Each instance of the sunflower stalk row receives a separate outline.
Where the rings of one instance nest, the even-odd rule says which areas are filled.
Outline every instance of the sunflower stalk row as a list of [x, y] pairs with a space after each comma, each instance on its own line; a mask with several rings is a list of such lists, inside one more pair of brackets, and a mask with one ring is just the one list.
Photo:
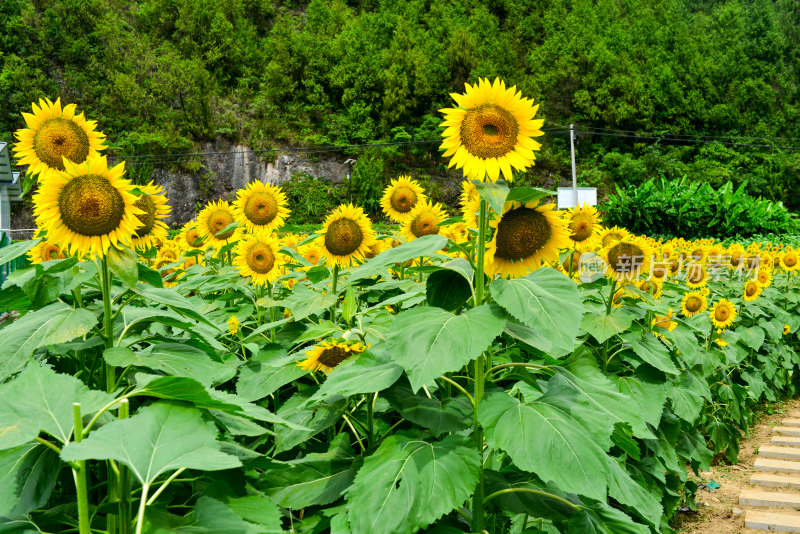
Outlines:
[[42, 532], [158, 532], [194, 529], [210, 532], [491, 532], [668, 533], [678, 508], [692, 505], [700, 473], [721, 455], [735, 463], [740, 439], [762, 403], [797, 394], [800, 325], [797, 250], [779, 241], [662, 240], [603, 225], [600, 213], [587, 205], [560, 212], [548, 200], [553, 192], [511, 185], [534, 161], [542, 125], [533, 102], [499, 80], [480, 80], [453, 97], [455, 107], [444, 109], [442, 155], [464, 174], [460, 212], [453, 218], [411, 176], [400, 176], [387, 187], [379, 201], [394, 230], [377, 230], [358, 205], [340, 205], [313, 231], [301, 236], [282, 231], [291, 208], [279, 186], [255, 182], [238, 192], [235, 201], [212, 201], [177, 233], [167, 230], [168, 202], [157, 185], [135, 187], [125, 179], [124, 163], [110, 168], [101, 154], [105, 137], [72, 106], [42, 99], [17, 135], [16, 156], [40, 182], [34, 201], [39, 234], [2, 250], [1, 263], [28, 253], [32, 266], [14, 271], [0, 291], [0, 304], [20, 316], [1, 325], [0, 383], [0, 517]]

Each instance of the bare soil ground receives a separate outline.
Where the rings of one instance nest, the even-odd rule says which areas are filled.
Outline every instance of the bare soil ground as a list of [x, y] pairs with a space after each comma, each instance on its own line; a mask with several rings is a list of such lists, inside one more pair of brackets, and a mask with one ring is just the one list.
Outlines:
[[699, 489], [697, 495], [697, 511], [678, 514], [675, 528], [679, 533], [696, 534], [756, 534], [764, 532], [745, 528], [743, 509], [739, 507], [739, 496], [742, 490], [750, 487], [749, 478], [754, 472], [753, 465], [757, 456], [758, 447], [770, 443], [773, 428], [784, 418], [787, 411], [800, 409], [800, 399], [793, 399], [772, 406], [772, 414], [763, 414], [742, 441], [738, 464], [730, 465], [723, 459], [708, 471], [701, 472], [699, 477], [690, 472], [690, 478], [698, 483], [707, 483], [713, 480], [722, 486], [717, 490]]

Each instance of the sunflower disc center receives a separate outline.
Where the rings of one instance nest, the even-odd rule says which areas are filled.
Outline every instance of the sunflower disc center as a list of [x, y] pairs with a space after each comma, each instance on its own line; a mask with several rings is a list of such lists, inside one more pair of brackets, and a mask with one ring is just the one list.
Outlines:
[[235, 229], [230, 230], [223, 233], [219, 233], [234, 222], [233, 216], [227, 211], [222, 211], [217, 211], [210, 216], [208, 223], [209, 229], [214, 236], [219, 240], [227, 240], [234, 234]]
[[469, 153], [480, 158], [493, 158], [502, 157], [515, 149], [519, 131], [519, 125], [513, 113], [498, 105], [491, 103], [485, 103], [467, 111], [462, 123], [460, 133], [462, 143]]
[[200, 248], [202, 245], [202, 239], [199, 234], [196, 228], [190, 228], [186, 233], [186, 240], [188, 245], [193, 248]]
[[260, 243], [256, 243], [247, 251], [246, 261], [249, 268], [257, 274], [267, 274], [273, 270], [275, 263], [275, 258], [273, 252], [267, 245]]
[[357, 250], [361, 245], [364, 239], [363, 232], [357, 222], [348, 218], [340, 218], [331, 222], [325, 236], [324, 242], [326, 249], [336, 256], [348, 256]]
[[592, 236], [593, 224], [590, 216], [584, 215], [575, 215], [569, 225], [572, 234], [570, 237], [573, 241], [580, 242], [584, 241]]
[[523, 207], [511, 210], [503, 215], [497, 227], [496, 242], [496, 257], [509, 261], [517, 261], [526, 259], [539, 251], [547, 244], [551, 237], [552, 231], [546, 216], [534, 209]]
[[249, 221], [256, 225], [267, 225], [275, 219], [279, 211], [278, 203], [274, 197], [268, 193], [260, 192], [252, 194], [246, 202], [243, 210], [245, 215]]
[[339, 346], [335, 346], [325, 349], [318, 357], [318, 362], [328, 367], [333, 368], [352, 355], [352, 353], [344, 348]]
[[688, 311], [693, 313], [698, 311], [702, 306], [702, 301], [698, 297], [692, 296], [687, 299], [685, 306]]
[[411, 188], [405, 187], [399, 187], [395, 189], [390, 198], [390, 204], [395, 211], [402, 213], [407, 213], [417, 204], [417, 195]]
[[715, 317], [717, 321], [722, 322], [723, 322], [728, 318], [729, 314], [729, 310], [725, 307], [718, 307], [715, 312]]
[[156, 221], [156, 207], [154, 202], [149, 194], [144, 194], [135, 202], [135, 206], [145, 212], [144, 214], [137, 214], [136, 216], [142, 224], [143, 226], [136, 230], [136, 235], [139, 237], [143, 237], [149, 234], [152, 230]]
[[125, 203], [121, 194], [111, 183], [107, 178], [95, 175], [82, 175], [71, 179], [61, 190], [58, 200], [59, 211], [66, 227], [77, 234], [87, 236], [99, 236], [106, 235], [119, 228], [125, 212]]
[[644, 251], [638, 246], [632, 243], [620, 242], [615, 245], [609, 250], [608, 259], [610, 267], [618, 274], [631, 274], [635, 271], [637, 267], [641, 266], [644, 259]]
[[70, 120], [59, 117], [53, 117], [43, 122], [33, 141], [33, 148], [38, 158], [49, 166], [64, 171], [62, 156], [76, 163], [83, 163], [89, 154], [90, 142], [86, 132], [77, 124]]
[[748, 282], [745, 289], [745, 294], [749, 297], [755, 295], [757, 292], [757, 287], [756, 283]]
[[438, 218], [432, 213], [424, 212], [426, 213], [420, 213], [411, 223], [411, 230], [415, 237], [419, 238], [426, 235], [438, 234], [439, 232]]

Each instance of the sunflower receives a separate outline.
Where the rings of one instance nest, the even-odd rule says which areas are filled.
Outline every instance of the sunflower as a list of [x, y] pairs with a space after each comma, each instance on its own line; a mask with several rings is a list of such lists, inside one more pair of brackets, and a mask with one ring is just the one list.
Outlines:
[[236, 335], [239, 330], [240, 323], [236, 315], [231, 315], [227, 321], [228, 330], [231, 335]]
[[64, 253], [58, 245], [44, 238], [39, 243], [27, 252], [28, 259], [33, 265], [47, 261], [62, 259], [66, 257]]
[[311, 265], [311, 267], [318, 265], [321, 259], [324, 258], [325, 253], [325, 249], [317, 243], [313, 242], [302, 246], [298, 247], [298, 251]]
[[704, 312], [707, 308], [707, 299], [701, 292], [692, 291], [685, 294], [681, 303], [681, 311], [682, 315], [688, 318], [694, 317], [694, 316]]
[[480, 208], [480, 197], [476, 187], [473, 183], [468, 180], [464, 180], [461, 185], [462, 191], [459, 198], [461, 207], [462, 217], [466, 225], [470, 228], [478, 229], [478, 218], [477, 214]]
[[219, 248], [236, 236], [238, 228], [231, 229], [224, 231], [225, 229], [236, 221], [235, 215], [229, 203], [223, 199], [217, 202], [211, 202], [197, 215], [197, 229], [200, 236], [204, 238], [207, 243], [215, 248]]
[[636, 285], [639, 290], [652, 296], [654, 300], [660, 299], [663, 293], [662, 290], [662, 283], [654, 279], [639, 281]]
[[328, 265], [346, 267], [354, 260], [362, 260], [369, 251], [375, 236], [369, 221], [362, 208], [348, 204], [337, 207], [326, 219], [319, 241], [323, 246], [326, 252], [326, 260]]
[[746, 301], [754, 301], [760, 295], [763, 290], [762, 286], [758, 282], [757, 280], [748, 280], [745, 284], [743, 291], [743, 299]]
[[688, 255], [691, 260], [697, 263], [704, 263], [708, 255], [708, 248], [701, 244], [699, 244], [689, 249]]
[[713, 306], [709, 314], [712, 324], [719, 329], [724, 329], [733, 324], [737, 314], [736, 308], [733, 303], [726, 299], [722, 299], [713, 305]]
[[639, 237], [630, 236], [614, 242], [599, 252], [607, 264], [607, 275], [619, 281], [626, 280], [635, 280], [641, 273], [650, 271], [650, 259], [652, 255], [652, 250], [646, 240]]
[[791, 333], [791, 329], [790, 325], [786, 324], [783, 327], [783, 335], [787, 335]]
[[652, 327], [660, 329], [665, 329], [670, 332], [674, 330], [677, 327], [678, 323], [672, 320], [674, 316], [673, 315], [673, 308], [670, 308], [668, 312], [665, 316], [656, 316], [652, 321]]
[[574, 244], [583, 250], [594, 234], [601, 220], [597, 211], [594, 207], [584, 203], [582, 206], [568, 210], [565, 215], [565, 221], [569, 227], [570, 233], [569, 237]]
[[558, 262], [560, 248], [568, 248], [570, 244], [569, 231], [560, 216], [561, 212], [553, 210], [554, 204], [539, 205], [539, 201], [531, 201], [524, 204], [514, 201], [505, 203], [502, 216], [490, 222], [491, 226], [496, 229], [485, 254], [485, 272], [490, 276], [497, 274], [508, 277], [524, 277], [529, 271], [540, 268], [542, 262]]
[[699, 263], [690, 263], [687, 267], [686, 284], [693, 289], [697, 289], [708, 284], [709, 275], [708, 271], [704, 265]]
[[754, 279], [759, 285], [762, 289], [770, 286], [772, 282], [772, 272], [764, 268], [760, 268], [755, 279]]
[[630, 236], [630, 234], [626, 229], [615, 226], [613, 228], [600, 230], [598, 235], [599, 245], [602, 248], [607, 247]]
[[741, 244], [735, 243], [729, 247], [728, 251], [729, 257], [729, 266], [734, 269], [737, 269], [744, 264], [746, 258], [745, 257], [746, 252], [744, 248]]
[[426, 200], [417, 204], [415, 208], [409, 213], [403, 225], [402, 233], [408, 242], [427, 235], [434, 235], [439, 234], [441, 223], [446, 219], [446, 214], [439, 203], [434, 204]]
[[51, 169], [65, 171], [63, 157], [76, 164], [84, 163], [88, 158], [96, 158], [105, 147], [103, 143], [106, 135], [95, 130], [96, 122], [86, 120], [83, 113], [75, 115], [76, 105], [72, 103], [62, 108], [60, 98], [54, 103], [47, 99], [39, 99], [39, 106], [32, 104], [33, 115], [26, 113], [22, 113], [28, 128], [17, 130], [14, 134], [18, 142], [14, 145], [14, 155], [18, 161], [18, 165], [28, 165], [28, 173], [38, 174]]
[[252, 283], [256, 285], [263, 285], [274, 282], [281, 274], [281, 268], [285, 262], [285, 256], [279, 252], [280, 246], [279, 240], [270, 232], [263, 230], [259, 230], [252, 234], [244, 235], [235, 248], [235, 256], [233, 260], [233, 264], [242, 276], [251, 278]]
[[358, 342], [352, 343], [331, 340], [329, 341], [324, 341], [305, 352], [309, 356], [304, 360], [296, 364], [305, 370], [312, 371], [322, 370], [327, 373], [349, 358], [365, 351], [367, 347], [362, 343]]
[[391, 181], [390, 185], [386, 187], [380, 202], [384, 213], [392, 220], [399, 223], [403, 223], [409, 216], [413, 208], [423, 202], [427, 199], [423, 189], [417, 181], [412, 180], [410, 176], [403, 175]]
[[153, 265], [154, 269], [160, 272], [164, 287], [174, 287], [177, 283], [179, 279], [183, 276], [183, 272], [178, 270], [173, 264], [177, 263], [179, 258], [174, 258], [172, 254], [172, 247], [162, 247], [157, 254]]
[[78, 255], [89, 254], [105, 255], [110, 246], [120, 247], [130, 244], [142, 222], [136, 217], [144, 212], [135, 206], [138, 197], [132, 192], [134, 187], [128, 180], [122, 179], [124, 172], [124, 162], [109, 170], [106, 157], [97, 157], [78, 164], [64, 160], [65, 171], [50, 170], [46, 172], [46, 178], [40, 181], [40, 188], [34, 198], [34, 212], [39, 226], [47, 232], [48, 238], [62, 249]]
[[283, 225], [290, 212], [287, 206], [287, 198], [280, 188], [268, 183], [266, 184], [259, 181], [250, 183], [246, 188], [238, 191], [237, 198], [233, 204], [233, 211], [237, 219], [243, 222], [246, 229], [250, 232], [261, 230], [275, 231]]
[[180, 233], [181, 240], [185, 243], [186, 247], [194, 249], [199, 249], [203, 248], [204, 241], [204, 237], [200, 235], [196, 221], [190, 221], [183, 226]]
[[798, 262], [798, 255], [796, 251], [792, 249], [788, 249], [782, 254], [780, 258], [780, 264], [783, 269], [788, 272], [792, 272], [798, 270], [800, 266]]
[[445, 128], [441, 136], [445, 139], [440, 147], [445, 150], [443, 157], [450, 158], [449, 167], [454, 165], [462, 170], [466, 177], [483, 181], [487, 178], [495, 183], [502, 174], [509, 183], [513, 180], [512, 168], [522, 172], [535, 163], [535, 152], [542, 146], [531, 138], [542, 135], [543, 120], [533, 120], [539, 105], [534, 106], [532, 100], [522, 97], [513, 86], [507, 89], [504, 82], [496, 78], [493, 84], [487, 79], [481, 79], [474, 85], [465, 84], [465, 94], [451, 94], [458, 107], [441, 109], [446, 119], [439, 125]]
[[179, 260], [182, 254], [182, 248], [179, 243], [174, 240], [167, 240], [169, 239], [163, 241], [158, 249], [157, 258], [167, 260], [171, 262], [175, 262]]
[[364, 254], [365, 259], [371, 259], [379, 254], [384, 251], [385, 243], [381, 240], [376, 239], [370, 246], [368, 252]]
[[293, 233], [289, 233], [284, 235], [281, 239], [281, 244], [289, 248], [296, 249], [299, 243], [304, 240], [304, 237], [298, 234]]
[[170, 215], [170, 208], [167, 204], [167, 199], [163, 194], [163, 189], [151, 182], [144, 186], [137, 186], [142, 193], [134, 205], [145, 213], [136, 216], [142, 224], [136, 231], [133, 241], [134, 249], [148, 249], [160, 241], [167, 239], [167, 226], [161, 221]]

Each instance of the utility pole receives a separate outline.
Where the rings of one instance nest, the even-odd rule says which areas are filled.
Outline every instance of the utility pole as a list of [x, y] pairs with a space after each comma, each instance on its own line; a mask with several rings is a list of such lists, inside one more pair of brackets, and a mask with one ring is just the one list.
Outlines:
[[347, 159], [344, 163], [347, 167], [348, 191], [348, 200], [352, 205], [351, 175], [352, 169], [357, 160], [353, 159]]
[[575, 135], [574, 124], [570, 124], [569, 128], [570, 130], [570, 141], [571, 155], [572, 177], [572, 207], [577, 209], [578, 205], [578, 191], [576, 175], [575, 150], [574, 144], [575, 140]]

